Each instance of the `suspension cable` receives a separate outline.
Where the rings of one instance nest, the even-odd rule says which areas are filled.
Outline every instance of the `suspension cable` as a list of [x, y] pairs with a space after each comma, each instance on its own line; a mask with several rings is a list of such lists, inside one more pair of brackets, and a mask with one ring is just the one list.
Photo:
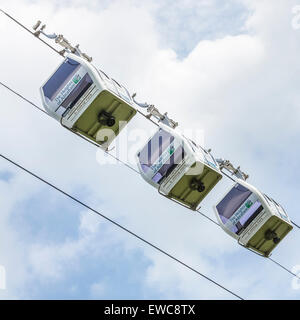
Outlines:
[[270, 256], [268, 259], [284, 270], [297, 278], [300, 279], [299, 275], [296, 274], [287, 268], [277, 261], [273, 259]]
[[209, 281], [237, 298], [241, 300], [245, 300], [241, 296], [228, 289], [216, 281], [205, 275], [174, 256], [146, 239], [115, 221], [105, 215], [99, 211], [90, 206], [84, 202], [73, 196], [69, 193], [60, 188], [46, 180], [42, 178], [38, 175], [27, 169], [23, 166], [14, 161], [0, 153], [0, 157], [32, 176], [64, 195], [89, 210], [108, 221], [124, 231], [130, 234], [141, 241], [150, 246], [154, 249], [165, 255], [181, 265], [187, 268], [193, 272]]
[[18, 25], [28, 32], [36, 38], [40, 40], [40, 41], [46, 45], [54, 51], [61, 56], [64, 56], [62, 52], [59, 51], [52, 46], [48, 43], [42, 39], [38, 37], [29, 29], [17, 20], [2, 9], [0, 9], [0, 13], [1, 12], [13, 21]]

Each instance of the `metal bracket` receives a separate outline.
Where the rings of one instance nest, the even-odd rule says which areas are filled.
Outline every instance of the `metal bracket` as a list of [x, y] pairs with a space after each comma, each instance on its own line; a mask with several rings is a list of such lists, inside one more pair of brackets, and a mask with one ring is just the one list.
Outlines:
[[79, 45], [76, 45], [74, 48], [67, 39], [62, 35], [58, 35], [54, 33], [52, 34], [48, 34], [43, 30], [47, 27], [46, 26], [45, 24], [41, 26], [41, 22], [39, 19], [36, 24], [33, 26], [33, 30], [35, 30], [34, 35], [39, 38], [41, 34], [48, 38], [52, 40], [55, 40], [56, 43], [64, 48], [60, 53], [63, 54], [66, 52], [70, 52], [75, 54], [83, 58], [89, 62], [91, 62], [93, 58], [84, 53], [79, 49]]
[[135, 92], [132, 96], [132, 98], [135, 103], [136, 104], [142, 108], [147, 108], [148, 115], [147, 113], [146, 118], [151, 119], [152, 115], [158, 122], [161, 122], [170, 127], [174, 129], [178, 126], [178, 122], [176, 122], [168, 117], [167, 112], [163, 114], [161, 114], [157, 108], [153, 105], [151, 105], [147, 103], [140, 103], [135, 100], [136, 94]]
[[224, 169], [225, 169], [229, 172], [234, 176], [245, 181], [249, 178], [249, 177], [250, 176], [242, 171], [241, 170], [239, 165], [236, 169], [233, 165], [229, 160], [220, 159], [216, 159], [216, 160], [220, 167], [221, 171]]

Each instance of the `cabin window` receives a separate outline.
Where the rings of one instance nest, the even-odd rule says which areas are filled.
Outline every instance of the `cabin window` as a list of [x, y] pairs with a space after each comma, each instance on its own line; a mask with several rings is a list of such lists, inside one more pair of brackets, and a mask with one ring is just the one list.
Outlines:
[[84, 68], [79, 63], [72, 59], [68, 58], [61, 65], [43, 87], [43, 91], [46, 98], [47, 98], [55, 104], [57, 108], [55, 111], [60, 107], [66, 108], [73, 107], [80, 98], [86, 91], [90, 87], [93, 82], [91, 78]]
[[238, 234], [252, 222], [253, 220], [263, 209], [262, 205], [257, 196], [252, 192], [243, 186], [237, 183], [216, 207], [221, 220], [227, 229], [234, 233]]
[[160, 129], [151, 139], [139, 153], [138, 155], [141, 167], [145, 175], [149, 178], [155, 183], [160, 184], [163, 178], [169, 175], [182, 160], [184, 157], [184, 149], [181, 141], [179, 141], [170, 134], [162, 129]]

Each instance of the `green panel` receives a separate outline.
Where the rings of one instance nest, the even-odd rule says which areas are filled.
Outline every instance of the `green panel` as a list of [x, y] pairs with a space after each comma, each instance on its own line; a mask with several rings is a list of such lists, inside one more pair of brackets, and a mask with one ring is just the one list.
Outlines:
[[273, 242], [273, 240], [266, 240], [264, 236], [267, 230], [275, 231], [277, 235], [281, 240], [292, 230], [292, 226], [283, 220], [276, 216], [272, 216], [264, 225], [249, 241], [247, 245], [247, 247], [249, 247], [254, 250], [266, 256], [270, 256], [269, 255], [273, 249], [278, 245]]
[[[189, 207], [195, 211], [200, 203], [207, 195], [219, 181], [222, 177], [222, 175], [206, 165], [204, 165], [199, 162], [197, 162], [197, 165], [203, 165], [203, 170], [201, 174], [197, 175], [189, 175], [188, 172], [184, 175], [172, 189], [167, 197], [172, 198], [177, 201]], [[202, 192], [199, 192], [190, 188], [191, 181], [195, 178], [203, 183], [206, 189]], [[196, 162], [192, 167], [193, 168], [196, 164]]]
[[[100, 129], [109, 129], [113, 130], [115, 137], [118, 135], [122, 128], [119, 127], [119, 121], [124, 121], [129, 122], [136, 113], [135, 109], [112, 93], [106, 90], [104, 90], [99, 94], [93, 102], [81, 116], [74, 125], [72, 129], [77, 132], [96, 142], [100, 145], [106, 144], [104, 145], [108, 146], [113, 140], [114, 136], [108, 137], [99, 141], [97, 134]], [[116, 121], [114, 125], [109, 127], [98, 122], [98, 117], [101, 111], [105, 111], [109, 113], [114, 117]]]

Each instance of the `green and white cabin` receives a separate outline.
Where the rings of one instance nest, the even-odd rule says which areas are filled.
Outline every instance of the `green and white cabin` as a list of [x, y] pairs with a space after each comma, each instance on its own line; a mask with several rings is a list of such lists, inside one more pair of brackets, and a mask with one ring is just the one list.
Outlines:
[[136, 157], [139, 170], [143, 178], [163, 195], [195, 211], [200, 203], [219, 181], [222, 177], [219, 167], [212, 155], [207, 151], [168, 126], [160, 124], [158, 130], [148, 141], [144, 147], [137, 152]]
[[95, 142], [105, 150], [113, 140], [114, 140], [125, 125], [135, 116], [136, 112], [132, 98], [126, 88], [100, 70], [83, 58], [75, 54], [69, 53], [62, 63], [42, 86], [40, 89], [43, 104], [45, 109], [50, 116], [61, 122], [63, 126]]
[[257, 189], [251, 185], [240, 179], [237, 179], [236, 183], [214, 208], [218, 221], [223, 230], [236, 240], [243, 246], [265, 257], [269, 257], [272, 251], [293, 228], [290, 219], [281, 205], [268, 196], [262, 193]]

